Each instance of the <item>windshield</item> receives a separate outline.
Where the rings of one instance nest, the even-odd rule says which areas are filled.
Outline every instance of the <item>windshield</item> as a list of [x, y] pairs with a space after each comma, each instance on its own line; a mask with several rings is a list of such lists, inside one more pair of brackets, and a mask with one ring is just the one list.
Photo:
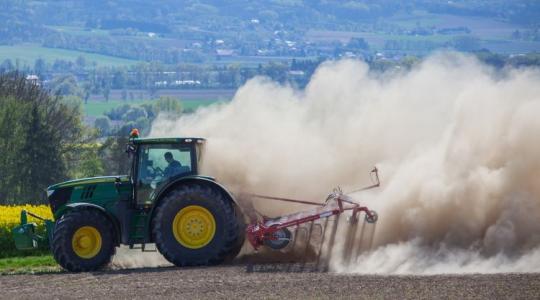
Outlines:
[[137, 174], [138, 179], [137, 186], [137, 202], [145, 204], [151, 202], [154, 195], [154, 191], [169, 178], [175, 176], [183, 174], [188, 174], [192, 173], [194, 156], [192, 158], [193, 148], [191, 145], [172, 144], [149, 144], [140, 146], [139, 150]]

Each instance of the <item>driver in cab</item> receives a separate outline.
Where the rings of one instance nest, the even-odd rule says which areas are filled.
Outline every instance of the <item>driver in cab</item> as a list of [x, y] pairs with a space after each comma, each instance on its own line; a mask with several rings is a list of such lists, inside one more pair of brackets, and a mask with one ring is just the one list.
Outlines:
[[164, 155], [165, 160], [167, 161], [168, 165], [163, 172], [164, 177], [168, 178], [173, 176], [181, 172], [182, 168], [182, 166], [180, 162], [174, 159], [174, 158], [171, 152], [166, 152]]

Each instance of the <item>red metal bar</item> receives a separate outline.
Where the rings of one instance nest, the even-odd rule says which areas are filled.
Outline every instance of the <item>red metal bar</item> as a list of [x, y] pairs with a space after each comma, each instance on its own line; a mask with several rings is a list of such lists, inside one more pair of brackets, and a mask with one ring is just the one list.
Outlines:
[[246, 195], [258, 198], [273, 200], [288, 202], [304, 204], [319, 206], [324, 206], [324, 204], [316, 202], [302, 200], [287, 198], [275, 197], [257, 194], [253, 194], [249, 193]]
[[326, 211], [322, 213], [307, 216], [296, 220], [292, 220], [287, 222], [276, 225], [274, 225], [267, 228], [271, 229], [274, 228], [276, 229], [272, 231], [277, 231], [283, 228], [289, 227], [302, 224], [322, 218], [329, 217], [340, 213], [340, 211], [338, 210], [333, 210], [329, 211]]

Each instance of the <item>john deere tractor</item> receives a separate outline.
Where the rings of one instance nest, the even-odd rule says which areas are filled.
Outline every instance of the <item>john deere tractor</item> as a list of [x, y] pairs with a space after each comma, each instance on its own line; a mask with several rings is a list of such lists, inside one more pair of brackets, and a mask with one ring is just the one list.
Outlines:
[[131, 169], [129, 175], [88, 178], [64, 182], [47, 187], [47, 196], [55, 220], [45, 220], [47, 231], [45, 236], [37, 234], [35, 223], [27, 223], [28, 215], [38, 217], [30, 212], [22, 211], [21, 224], [12, 231], [18, 249], [32, 249], [43, 243], [48, 243], [55, 259], [63, 268], [74, 272], [96, 270], [108, 264], [115, 253], [116, 246], [124, 245], [145, 251], [146, 244], [154, 243], [158, 251], [169, 261], [177, 266], [212, 265], [234, 258], [238, 253], [244, 241], [244, 221], [242, 213], [232, 194], [211, 177], [199, 174], [205, 138], [139, 138], [135, 131], [125, 150], [131, 158]]

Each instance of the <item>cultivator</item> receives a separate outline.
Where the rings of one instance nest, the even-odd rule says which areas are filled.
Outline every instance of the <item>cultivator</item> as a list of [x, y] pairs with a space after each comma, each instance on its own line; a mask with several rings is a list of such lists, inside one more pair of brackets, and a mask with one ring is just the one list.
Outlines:
[[[341, 257], [346, 264], [363, 250], [361, 247], [365, 239], [368, 246], [364, 249], [369, 249], [373, 241], [375, 226], [371, 226], [371, 229], [366, 229], [366, 224], [375, 224], [378, 219], [377, 213], [356, 202], [348, 194], [375, 188], [380, 186], [378, 171], [375, 167], [371, 172], [374, 184], [345, 194], [339, 187], [329, 194], [324, 203], [285, 198], [274, 197], [256, 194], [249, 194], [249, 196], [268, 200], [289, 202], [317, 206], [313, 209], [290, 214], [275, 218], [270, 218], [259, 213], [254, 210], [256, 217], [251, 216], [251, 221], [246, 230], [247, 239], [256, 251], [265, 246], [273, 250], [282, 250], [293, 253], [299, 253], [303, 265], [312, 259], [317, 270], [326, 270], [336, 243], [336, 236], [340, 222], [347, 225], [344, 242], [340, 239], [343, 252]], [[356, 244], [359, 219], [362, 211], [365, 215], [361, 228], [360, 235]], [[347, 212], [351, 212], [347, 220], [340, 220], [342, 215]], [[318, 243], [311, 243], [314, 236], [318, 236]], [[304, 237], [302, 242], [298, 241], [300, 236]]]

